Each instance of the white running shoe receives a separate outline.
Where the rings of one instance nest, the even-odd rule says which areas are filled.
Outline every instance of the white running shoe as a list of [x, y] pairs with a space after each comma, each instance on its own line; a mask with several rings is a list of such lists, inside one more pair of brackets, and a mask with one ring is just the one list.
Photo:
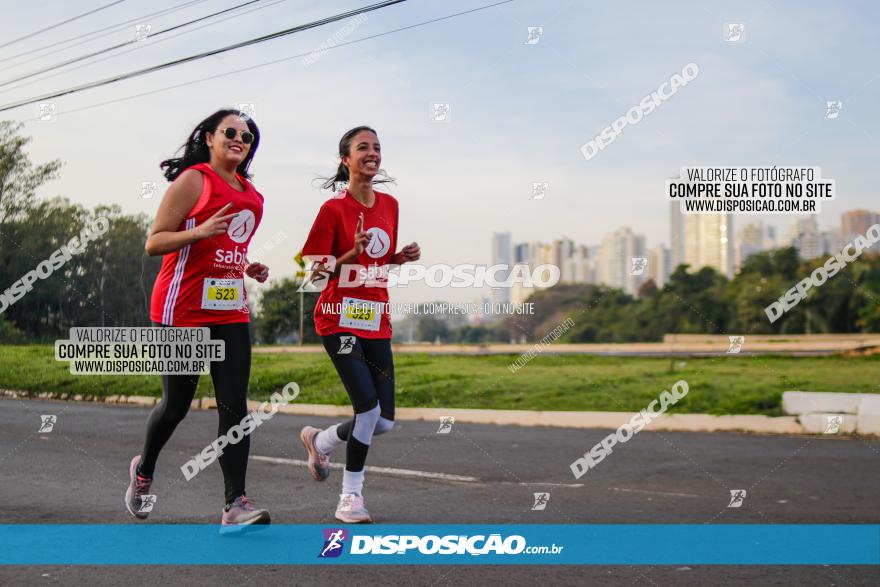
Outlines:
[[372, 519], [368, 511], [364, 506], [364, 500], [363, 496], [355, 494], [341, 494], [339, 503], [336, 510], [335, 515], [336, 519], [340, 520], [346, 523], [372, 523]]

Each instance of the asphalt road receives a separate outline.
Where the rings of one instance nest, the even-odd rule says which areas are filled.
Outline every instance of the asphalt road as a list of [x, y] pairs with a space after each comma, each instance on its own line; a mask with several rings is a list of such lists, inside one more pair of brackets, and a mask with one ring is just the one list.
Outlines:
[[[880, 523], [880, 440], [863, 438], [762, 436], [731, 433], [675, 433], [642, 431], [580, 480], [574, 480], [568, 465], [609, 431], [511, 427], [456, 423], [449, 434], [437, 434], [438, 422], [404, 422], [374, 443], [368, 464], [394, 469], [382, 474], [368, 472], [364, 496], [378, 523], [825, 523]], [[147, 408], [6, 399], [0, 401], [0, 492], [2, 523], [133, 523], [123, 505], [129, 459], [141, 449]], [[880, 583], [878, 567], [810, 566], [721, 567], [717, 566], [559, 567], [426, 566], [316, 567], [108, 567], [42, 566], [38, 567], [0, 567], [0, 584], [33, 585], [61, 584], [68, 585], [164, 584], [215, 585], [219, 583], [312, 585], [317, 582], [356, 585], [463, 585], [504, 581], [506, 585], [708, 585], [744, 584], [875, 585]], [[275, 523], [331, 524], [342, 474], [335, 468], [328, 483], [314, 483], [299, 462], [305, 457], [297, 438], [302, 425], [327, 426], [333, 419], [278, 415], [253, 434], [247, 493], [270, 512]], [[145, 523], [219, 523], [222, 500], [222, 477], [217, 462], [187, 483], [178, 467], [216, 437], [216, 412], [192, 411], [162, 453], [153, 490], [158, 496], [157, 507]], [[551, 492], [546, 510], [531, 511], [535, 491]], [[58, 416], [52, 433], [37, 434], [42, 414]], [[748, 491], [741, 508], [728, 508], [731, 488]]]

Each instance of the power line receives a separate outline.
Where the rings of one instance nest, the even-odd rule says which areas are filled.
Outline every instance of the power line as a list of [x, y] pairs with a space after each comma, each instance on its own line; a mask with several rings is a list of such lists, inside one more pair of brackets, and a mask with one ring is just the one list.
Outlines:
[[[75, 63], [110, 52], [129, 45], [141, 42], [142, 40], [136, 38], [125, 42], [59, 63], [0, 83], [0, 87], [8, 85], [44, 73]], [[229, 12], [234, 11], [249, 5], [264, 1], [265, 0], [250, 0], [241, 4], [173, 26], [145, 36], [144, 40], [158, 36]]]
[[380, 9], [389, 6], [407, 1], [405, 0], [388, 0], [378, 3], [287, 29], [227, 46], [142, 69], [114, 76], [38, 97], [23, 100], [0, 107], [0, 112], [62, 96], [136, 77], [182, 64], [285, 36], [357, 15]]
[[68, 19], [50, 26], [28, 34], [0, 45], [0, 48], [3, 48], [26, 39], [33, 37], [50, 30], [57, 28], [61, 26], [111, 7], [126, 1], [128, 0], [116, 0], [108, 4]]
[[[277, 64], [313, 54], [314, 50], [298, 54], [210, 76], [124, 97], [97, 103], [66, 111], [67, 114], [79, 112], [130, 100], [212, 80]], [[495, 3], [413, 24], [330, 46], [321, 51], [327, 51], [412, 29], [454, 18], [512, 2], [515, 0], [503, 0]], [[39, 118], [30, 118], [23, 122], [29, 122], [39, 120]]]
[[[7, 93], [25, 87], [51, 79], [60, 75], [67, 74], [85, 67], [89, 67], [106, 61], [110, 59], [118, 58], [144, 48], [142, 44], [122, 52], [95, 60], [89, 63], [85, 63], [47, 76], [11, 87], [6, 89], [0, 90], [0, 94]], [[204, 25], [161, 39], [147, 46], [153, 47], [160, 43], [168, 41], [213, 26], [217, 25], [232, 19], [236, 19], [248, 14], [274, 6], [289, 0], [271, 0], [269, 3], [249, 9], [239, 14], [232, 15]]]
[[[130, 24], [141, 22], [147, 19], [159, 16], [164, 16], [190, 7], [191, 6], [203, 3], [209, 0], [192, 0], [178, 6], [143, 15], [139, 17], [125, 21], [63, 40], [0, 59], [0, 63], [15, 59], [74, 41], [109, 31], [107, 34], [93, 37], [98, 38], [106, 36]], [[89, 42], [92, 39], [86, 39], [85, 41], [41, 55], [15, 65], [9, 66], [0, 71], [16, 67], [64, 50]]]

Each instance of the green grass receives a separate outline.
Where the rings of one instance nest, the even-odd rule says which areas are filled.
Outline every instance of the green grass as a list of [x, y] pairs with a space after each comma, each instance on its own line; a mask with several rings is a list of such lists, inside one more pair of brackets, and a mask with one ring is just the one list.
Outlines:
[[[410, 354], [399, 354], [394, 358], [397, 406], [553, 410], [638, 411], [681, 378], [687, 380], [691, 392], [670, 411], [688, 413], [780, 415], [781, 393], [788, 390], [880, 393], [880, 356], [852, 358], [838, 357], [741, 356], [737, 355], [686, 359], [586, 356], [538, 356], [514, 374], [507, 369], [516, 355], [477, 356]], [[67, 363], [55, 361], [53, 347], [49, 345], [0, 346], [0, 388], [36, 392], [56, 392], [99, 396], [114, 395], [162, 395], [159, 376], [98, 376], [70, 375]], [[293, 380], [301, 387], [300, 402], [348, 405], [347, 396], [328, 357], [323, 354], [254, 354], [249, 397], [261, 401]], [[196, 396], [202, 397], [214, 394], [209, 376], [202, 376]]]

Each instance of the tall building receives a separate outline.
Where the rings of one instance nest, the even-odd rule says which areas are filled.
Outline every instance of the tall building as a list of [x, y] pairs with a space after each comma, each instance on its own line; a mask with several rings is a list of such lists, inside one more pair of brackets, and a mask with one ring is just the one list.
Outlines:
[[[510, 301], [514, 304], [518, 305], [524, 303], [533, 294], [540, 289], [534, 286], [529, 286], [525, 285], [518, 280], [512, 285], [510, 292]], [[522, 271], [530, 271], [529, 265], [525, 263], [518, 263], [517, 265], [523, 267]]]
[[574, 242], [568, 238], [554, 240], [553, 247], [553, 263], [561, 268], [564, 261], [573, 255], [575, 247]]
[[[500, 271], [495, 274], [498, 281], [506, 280], [510, 277], [514, 263], [513, 262], [513, 250], [511, 242], [511, 234], [508, 232], [492, 233], [492, 265], [503, 264], [509, 268], [505, 271]], [[501, 287], [497, 288], [492, 288], [492, 299], [494, 303], [509, 303], [511, 300], [511, 292], [509, 287]]]
[[593, 283], [595, 279], [593, 274], [594, 272], [594, 258], [591, 258], [588, 247], [581, 245], [573, 249], [572, 255], [568, 258], [563, 260], [563, 264], [561, 268], [561, 282], [570, 284], [585, 283]]
[[[533, 273], [538, 266], [545, 265], [554, 265], [560, 269], [560, 282], [565, 282], [566, 278], [562, 274], [566, 267], [566, 261], [561, 261], [563, 254], [570, 254], [574, 249], [574, 243], [569, 239], [561, 239], [550, 243], [542, 243], [538, 241], [519, 243], [512, 247], [513, 265], [520, 265], [524, 267], [518, 270], [519, 276], [524, 272]], [[499, 302], [508, 301], [516, 304], [523, 303], [540, 287], [522, 285], [522, 283], [514, 283], [510, 289], [506, 300], [501, 300], [493, 293], [493, 302]]]
[[528, 263], [530, 258], [530, 243], [521, 243], [514, 246], [513, 255], [514, 259], [514, 263]]
[[647, 267], [642, 266], [640, 270], [633, 271], [635, 258], [646, 258], [645, 238], [641, 235], [635, 235], [629, 227], [621, 227], [613, 233], [605, 235], [598, 253], [596, 269], [598, 282], [603, 284], [622, 289], [631, 295], [636, 295], [640, 286], [647, 277], [646, 271]]
[[571, 239], [565, 238], [554, 241], [553, 246], [553, 256], [556, 264], [560, 271], [560, 281], [564, 283], [574, 283], [575, 277], [576, 264], [574, 260], [576, 249], [574, 242]]
[[845, 212], [841, 216], [841, 225], [840, 236], [847, 241], [852, 240], [856, 235], [860, 234], [864, 235], [869, 227], [880, 222], [880, 216], [875, 212], [863, 209], [856, 209]]
[[680, 211], [679, 202], [670, 201], [670, 246], [669, 253], [671, 270], [673, 271], [681, 264], [685, 262], [684, 245], [684, 227], [683, 227], [685, 216]]
[[766, 226], [760, 221], [755, 221], [744, 226], [736, 233], [736, 237], [734, 241], [734, 271], [739, 272], [744, 262], [749, 256], [776, 248], [776, 231], [774, 227], [770, 226]]
[[733, 235], [733, 216], [729, 214], [683, 214], [679, 211], [678, 202], [671, 202], [670, 213], [670, 244], [670, 258], [672, 271], [682, 263], [688, 264], [691, 272], [706, 266], [712, 267], [729, 278], [733, 276], [734, 260]]
[[785, 239], [785, 244], [796, 248], [801, 258], [808, 259], [814, 259], [823, 255], [823, 240], [819, 231], [817, 221], [815, 216], [810, 216], [806, 218], [796, 219], [789, 230]]
[[476, 312], [468, 314], [467, 319], [468, 323], [472, 325], [481, 325], [490, 322], [491, 312], [484, 312], [485, 306], [491, 303], [491, 300], [486, 297], [482, 296], [480, 297], [474, 298], [472, 303], [476, 306], [477, 310]]
[[648, 250], [647, 257], [647, 278], [653, 280], [657, 287], [662, 289], [668, 281], [671, 271], [671, 257], [670, 250], [662, 244], [658, 244]]
[[841, 231], [833, 229], [820, 232], [820, 237], [822, 245], [822, 255], [834, 254], [840, 251], [845, 245], [849, 241], [842, 236]]

